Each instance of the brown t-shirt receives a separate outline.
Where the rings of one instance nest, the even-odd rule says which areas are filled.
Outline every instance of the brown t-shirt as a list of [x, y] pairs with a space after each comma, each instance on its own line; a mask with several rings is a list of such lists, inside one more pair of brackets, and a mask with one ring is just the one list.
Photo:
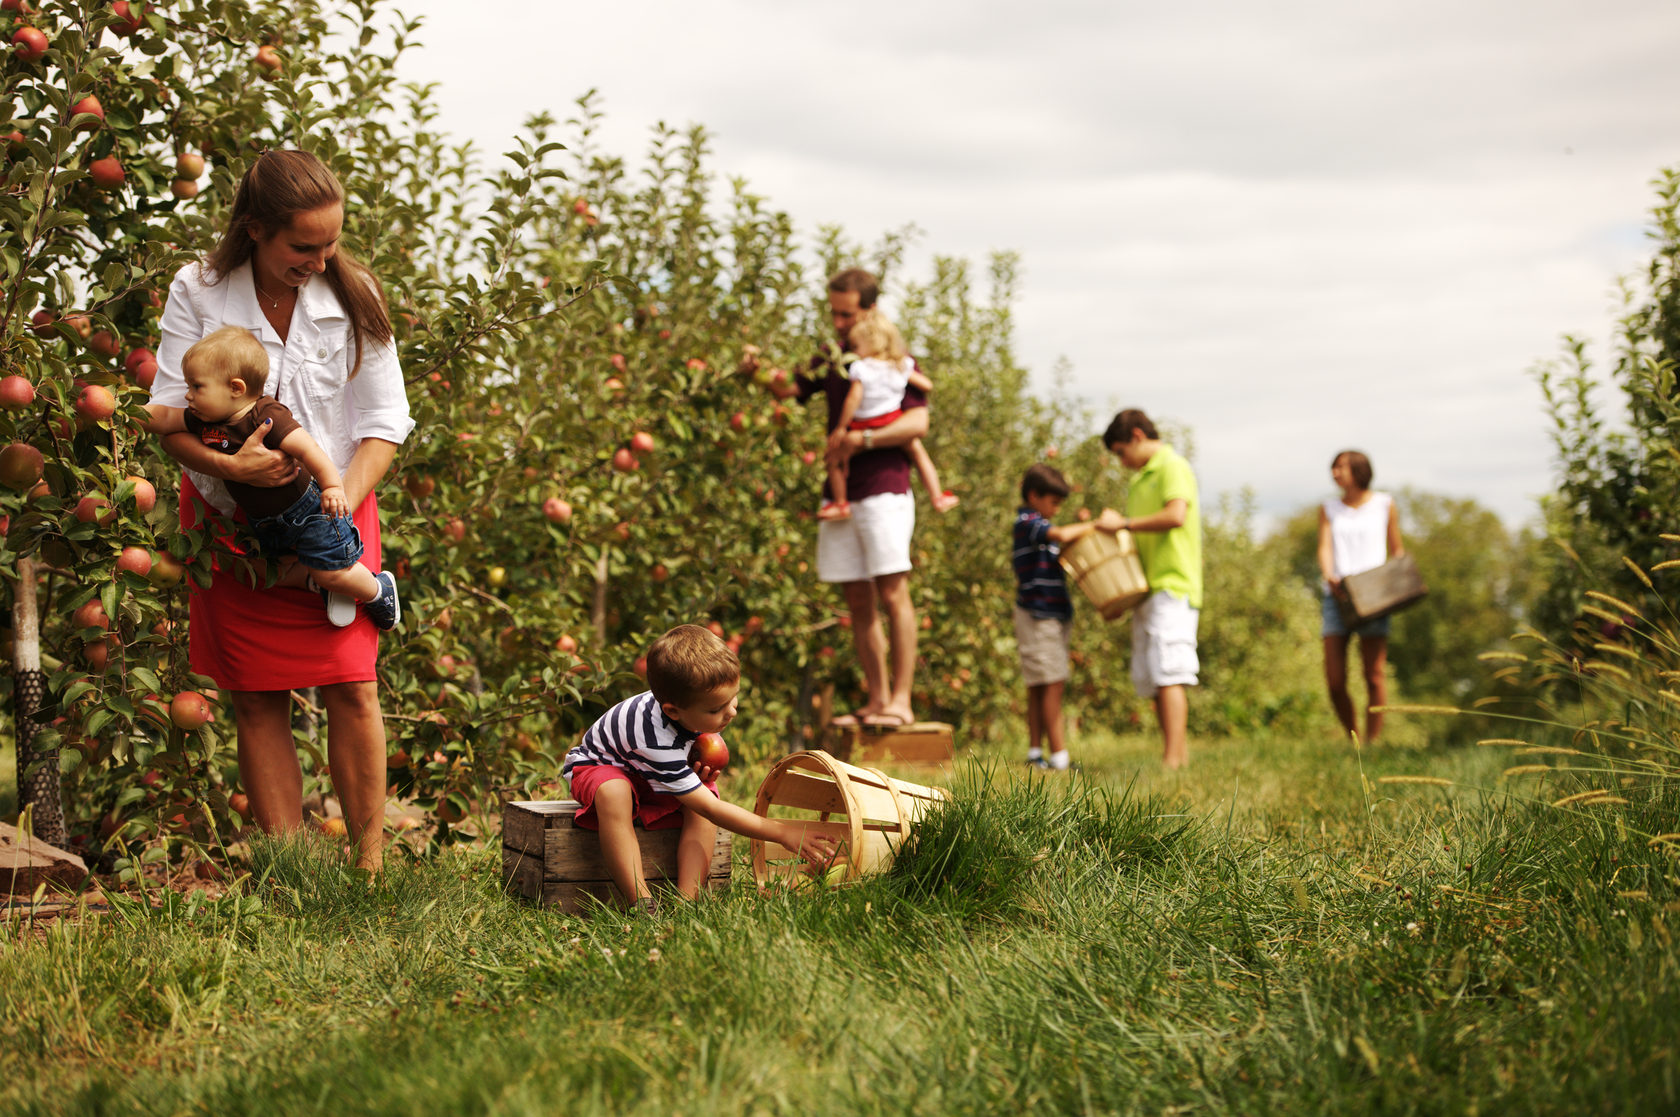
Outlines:
[[[300, 426], [288, 408], [265, 394], [253, 407], [237, 420], [212, 423], [199, 419], [189, 409], [184, 416], [185, 428], [205, 445], [224, 454], [234, 455], [265, 420], [273, 418], [273, 425], [262, 441], [267, 448], [278, 450], [282, 441]], [[228, 492], [251, 519], [270, 517], [285, 511], [303, 495], [310, 481], [309, 472], [301, 470], [292, 481], [277, 487], [264, 487], [231, 481], [224, 482]]]
[[[911, 490], [911, 461], [905, 448], [894, 446], [856, 452], [848, 461], [846, 500], [854, 502], [885, 493], [908, 494]], [[809, 375], [796, 375], [794, 379], [800, 402], [805, 401], [820, 391], [825, 395], [827, 406], [827, 429], [830, 433], [836, 428], [851, 383], [843, 368], [839, 367], [823, 352], [812, 359]], [[927, 396], [919, 389], [909, 385], [901, 406], [902, 410], [928, 406]], [[825, 498], [832, 498], [826, 479], [822, 490]]]

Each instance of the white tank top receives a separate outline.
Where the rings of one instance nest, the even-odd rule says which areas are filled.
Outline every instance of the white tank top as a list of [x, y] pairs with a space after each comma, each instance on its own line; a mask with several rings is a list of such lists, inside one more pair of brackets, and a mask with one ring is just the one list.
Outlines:
[[1388, 494], [1372, 491], [1365, 502], [1357, 508], [1348, 506], [1340, 498], [1324, 502], [1323, 506], [1331, 531], [1334, 575], [1339, 578], [1373, 569], [1383, 564], [1388, 558], [1387, 539], [1392, 499]]

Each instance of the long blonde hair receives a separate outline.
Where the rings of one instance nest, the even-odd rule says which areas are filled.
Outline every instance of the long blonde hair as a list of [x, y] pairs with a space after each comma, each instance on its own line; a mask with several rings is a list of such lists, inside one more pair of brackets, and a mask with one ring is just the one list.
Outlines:
[[879, 309], [871, 309], [862, 313], [849, 330], [847, 339], [852, 350], [858, 357], [882, 359], [896, 363], [908, 356], [908, 348], [898, 328]]
[[[288, 227], [296, 216], [334, 203], [343, 204], [344, 190], [333, 172], [313, 154], [297, 150], [277, 150], [264, 153], [245, 171], [236, 192], [227, 228], [215, 249], [200, 264], [200, 277], [213, 272], [218, 282], [252, 258], [255, 250], [254, 225], [271, 234]], [[340, 248], [326, 263], [324, 277], [346, 311], [357, 346], [350, 376], [354, 377], [362, 361], [364, 337], [379, 343], [391, 342], [393, 334], [381, 287], [370, 271]]]

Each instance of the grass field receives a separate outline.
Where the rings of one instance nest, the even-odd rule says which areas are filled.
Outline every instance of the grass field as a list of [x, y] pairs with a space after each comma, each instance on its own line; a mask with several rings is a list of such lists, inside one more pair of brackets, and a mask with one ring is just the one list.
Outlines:
[[[1673, 867], [1642, 835], [1674, 828], [1674, 794], [1576, 815], [1503, 793], [1503, 750], [1365, 749], [1362, 755], [1334, 741], [1196, 744], [1187, 774], [1161, 773], [1151, 738], [1076, 741], [1081, 776], [1026, 777], [1013, 754], [983, 757], [952, 774], [956, 805], [924, 827], [891, 874], [830, 892], [758, 897], [738, 874], [734, 893], [649, 918], [565, 918], [508, 901], [498, 889], [496, 848], [462, 849], [422, 864], [397, 864], [371, 889], [308, 843], [258, 850], [255, 869], [267, 879], [212, 903], [176, 897], [38, 931], [14, 921], [0, 950], [0, 1108], [5, 1113], [581, 1113], [1382, 1112], [1407, 1113], [1674, 1112], [1679, 1098], [1680, 982], [1670, 924], [1680, 919]], [[760, 773], [740, 772], [728, 793], [749, 800]], [[1453, 780], [1453, 787], [1379, 781], [1414, 774]]]

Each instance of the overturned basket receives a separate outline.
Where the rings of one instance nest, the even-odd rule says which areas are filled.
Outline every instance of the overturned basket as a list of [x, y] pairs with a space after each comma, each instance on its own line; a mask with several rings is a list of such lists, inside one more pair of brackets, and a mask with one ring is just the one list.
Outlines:
[[[889, 868], [899, 847], [932, 804], [948, 797], [943, 790], [894, 779], [875, 769], [856, 767], [819, 750], [791, 754], [776, 764], [763, 781], [754, 809], [762, 817], [808, 823], [812, 831], [828, 834], [843, 848], [835, 864], [844, 868], [839, 880], [848, 881]], [[755, 840], [751, 844], [753, 874], [758, 885], [795, 882], [809, 871], [803, 857], [778, 843]]]

